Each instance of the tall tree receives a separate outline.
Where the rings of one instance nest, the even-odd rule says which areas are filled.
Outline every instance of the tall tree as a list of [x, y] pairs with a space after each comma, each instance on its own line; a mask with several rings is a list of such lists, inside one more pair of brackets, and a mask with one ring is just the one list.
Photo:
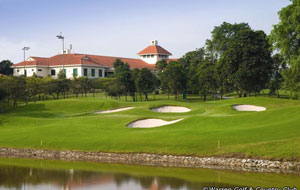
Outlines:
[[116, 59], [114, 63], [113, 64], [115, 71], [115, 76], [119, 82], [121, 84], [125, 87], [125, 91], [126, 101], [127, 99], [127, 95], [130, 95], [134, 101], [135, 97], [136, 87], [132, 76], [131, 73], [129, 64], [127, 63], [122, 62], [120, 59]]
[[9, 77], [1, 76], [0, 77], [0, 102], [1, 108], [0, 106], [0, 111], [3, 110], [4, 110], [5, 104], [4, 102], [5, 100], [8, 96], [9, 95], [7, 91], [7, 86], [6, 88], [7, 84], [6, 85], [7, 81], [7, 78]]
[[24, 98], [25, 93], [25, 89], [26, 81], [24, 77], [22, 76], [19, 77], [13, 76], [9, 77], [8, 76], [7, 84], [6, 88], [7, 88], [6, 92], [7, 91], [11, 99], [13, 99], [13, 104], [15, 108], [17, 105], [17, 100], [23, 98]]
[[[40, 92], [41, 94], [41, 88], [42, 90], [41, 85], [42, 85], [41, 83], [41, 79], [36, 76], [31, 76], [33, 77], [27, 77], [26, 80], [26, 85], [25, 87], [28, 94], [28, 96], [33, 98], [34, 103], [36, 103], [36, 97]], [[27, 100], [26, 101], [27, 103]]]
[[269, 90], [270, 88], [269, 94], [272, 95], [276, 95], [276, 93], [279, 99], [280, 95], [279, 91], [281, 87], [283, 82], [283, 78], [282, 74], [287, 68], [286, 64], [284, 60], [281, 56], [280, 54], [276, 54], [272, 56], [273, 66], [273, 71], [270, 82], [269, 83]]
[[93, 97], [95, 97], [96, 89], [101, 89], [101, 83], [99, 79], [100, 78], [96, 78], [94, 79], [90, 79], [90, 85], [93, 95]]
[[271, 32], [270, 38], [272, 43], [273, 43], [275, 48], [280, 51], [281, 56], [284, 60], [289, 66], [283, 73], [284, 82], [283, 86], [285, 89], [290, 91], [291, 95], [295, 97], [295, 98], [299, 98], [300, 94], [300, 34], [300, 0], [291, 0], [291, 4], [281, 9], [279, 13], [279, 17], [280, 21], [274, 28]]
[[215, 65], [212, 63], [207, 59], [204, 62], [197, 67], [197, 75], [199, 83], [199, 91], [202, 96], [204, 101], [206, 101], [207, 97], [207, 95], [211, 93], [215, 97], [217, 89], [217, 82], [215, 76]]
[[56, 82], [57, 80], [52, 78], [51, 76], [47, 76], [49, 77], [44, 77], [42, 80], [42, 90], [46, 96], [47, 95], [53, 96], [54, 99], [58, 99], [59, 97], [59, 95], [60, 91], [56, 89], [58, 89], [58, 83]]
[[[178, 99], [179, 97], [179, 93], [180, 93], [186, 90], [186, 76], [185, 72], [183, 68], [183, 64], [178, 61], [170, 61], [167, 66], [166, 70], [163, 72], [163, 76], [164, 75], [162, 79], [163, 79], [162, 83], [166, 83], [168, 86], [168, 88], [172, 90], [172, 91], [175, 95], [175, 99]], [[165, 80], [167, 81], [164, 81]]]
[[165, 69], [167, 66], [167, 61], [165, 60], [161, 60], [157, 62], [155, 66], [156, 70], [159, 70], [157, 71], [162, 72], [164, 69], [165, 71]]
[[246, 96], [250, 94], [251, 91], [256, 93], [265, 88], [266, 88], [271, 76], [273, 67], [273, 63], [271, 57], [270, 45], [268, 41], [264, 32], [260, 31], [245, 30], [241, 31], [235, 35], [234, 40], [232, 40], [227, 44], [228, 46], [226, 50], [220, 59], [221, 62], [228, 71], [230, 79], [233, 83], [235, 89], [240, 96]]
[[78, 80], [80, 84], [81, 88], [82, 96], [85, 95], [85, 97], [87, 97], [87, 93], [90, 91], [91, 87], [91, 82], [89, 78], [85, 77], [79, 77]]
[[[140, 69], [136, 68], [135, 68], [131, 70], [131, 74], [135, 87], [136, 90], [139, 94], [141, 98], [142, 95], [140, 89], [139, 90], [138, 85], [139, 77]], [[137, 101], [137, 95], [135, 95], [135, 99], [133, 100]], [[142, 102], [142, 97], [141, 100]]]
[[13, 74], [13, 70], [14, 69], [10, 68], [11, 67], [13, 63], [9, 60], [4, 60], [0, 62], [0, 74], [7, 75], [11, 75]]
[[140, 92], [145, 95], [145, 100], [148, 101], [148, 93], [152, 93], [155, 89], [156, 84], [156, 77], [150, 70], [146, 68], [142, 68], [138, 74], [137, 79], [137, 88], [139, 91]]
[[205, 50], [204, 48], [200, 48], [196, 50], [187, 53], [178, 61], [183, 64], [183, 68], [186, 74], [187, 86], [187, 91], [190, 93], [198, 93], [200, 89], [199, 88], [198, 78], [197, 73], [197, 67], [204, 62], [205, 58]]
[[290, 62], [293, 66], [288, 69], [284, 70], [282, 74], [284, 79], [283, 88], [289, 91], [290, 93], [290, 97], [297, 98], [295, 99], [300, 99], [300, 61], [300, 55], [298, 59], [294, 59]]
[[70, 87], [74, 95], [75, 94], [77, 98], [79, 96], [77, 95], [81, 92], [81, 88], [80, 81], [78, 79], [78, 77], [73, 77], [73, 80], [71, 80], [71, 85]]
[[212, 39], [206, 41], [207, 50], [211, 52], [211, 56], [212, 55], [214, 60], [216, 60], [228, 49], [229, 43], [235, 39], [236, 34], [244, 30], [249, 30], [250, 26], [246, 23], [238, 23], [232, 24], [225, 22], [223, 22], [220, 26], [216, 26], [212, 32]]
[[113, 79], [109, 81], [108, 85], [106, 85], [105, 90], [108, 96], [113, 97], [116, 99], [120, 99], [120, 96], [124, 94], [125, 92], [125, 87], [124, 85], [120, 83], [120, 81], [116, 79]]
[[282, 56], [286, 61], [287, 63], [291, 64], [292, 59], [298, 59], [298, 58], [300, 54], [300, 0], [289, 0], [293, 3], [283, 8], [279, 12], [279, 16], [280, 22], [276, 25], [274, 25], [274, 29], [271, 32], [270, 38], [276, 48], [279, 49]]

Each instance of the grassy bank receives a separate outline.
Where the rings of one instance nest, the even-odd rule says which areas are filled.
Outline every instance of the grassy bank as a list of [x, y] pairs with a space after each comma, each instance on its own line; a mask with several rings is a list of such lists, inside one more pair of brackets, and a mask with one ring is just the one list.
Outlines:
[[[140, 152], [170, 154], [210, 156], [217, 155], [251, 156], [255, 157], [295, 159], [300, 157], [299, 147], [300, 143], [300, 101], [259, 97], [239, 98], [228, 100], [203, 102], [196, 97], [184, 102], [180, 101], [168, 100], [164, 97], [155, 97], [161, 100], [145, 102], [128, 102], [109, 99], [103, 97], [87, 98], [73, 98], [61, 100], [39, 102], [19, 107], [0, 115], [0, 146], [5, 147], [76, 150], [115, 152]], [[179, 122], [168, 126], [148, 129], [135, 129], [125, 128], [128, 123], [143, 118], [157, 118], [168, 120], [183, 118], [185, 119]], [[155, 113], [148, 109], [162, 105], [177, 105], [189, 107], [193, 111], [186, 113]], [[267, 112], [238, 112], [232, 109], [233, 104], [250, 104], [267, 107]], [[108, 114], [94, 114], [95, 111], [122, 107], [133, 106], [137, 108], [127, 111]], [[220, 140], [220, 147], [217, 146]]]

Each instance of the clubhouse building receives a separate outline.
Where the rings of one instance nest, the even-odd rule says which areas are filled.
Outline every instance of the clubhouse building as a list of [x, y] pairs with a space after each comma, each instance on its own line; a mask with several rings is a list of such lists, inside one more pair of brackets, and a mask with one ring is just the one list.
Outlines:
[[169, 58], [172, 54], [160, 46], [156, 40], [153, 41], [151, 41], [151, 45], [147, 47], [143, 50], [138, 53], [140, 59], [129, 58], [113, 57], [97, 55], [93, 55], [73, 53], [69, 50], [65, 50], [63, 54], [59, 54], [52, 57], [47, 58], [41, 57], [29, 57], [27, 60], [17, 64], [12, 65], [13, 71], [13, 76], [18, 76], [22, 75], [31, 76], [35, 73], [36, 75], [41, 77], [45, 77], [49, 75], [56, 79], [60, 70], [64, 69], [67, 78], [73, 78], [73, 76], [94, 78], [98, 78], [105, 77], [114, 72], [113, 64], [116, 59], [120, 59], [125, 63], [129, 64], [131, 69], [138, 68], [147, 68], [155, 71], [155, 65], [157, 61], [164, 60], [169, 61]]

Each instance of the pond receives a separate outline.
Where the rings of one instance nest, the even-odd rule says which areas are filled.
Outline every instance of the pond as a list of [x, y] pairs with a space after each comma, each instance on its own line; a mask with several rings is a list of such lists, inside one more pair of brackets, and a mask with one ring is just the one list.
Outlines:
[[[224, 188], [228, 188], [234, 190], [247, 190], [251, 187], [258, 190], [267, 190], [265, 188], [279, 188], [282, 190], [297, 190], [292, 187], [300, 188], [300, 175], [295, 174], [269, 173], [240, 172], [224, 170], [200, 169], [180, 168], [154, 167], [126, 165], [79, 162], [52, 161], [0, 158], [0, 190], [10, 190], [14, 189], [19, 190], [86, 190], [196, 190], [200, 189], [205, 190], [215, 190], [211, 187]], [[250, 187], [247, 189], [243, 189], [243, 187]], [[290, 189], [283, 189], [288, 186]], [[242, 189], [235, 189], [239, 187]]]

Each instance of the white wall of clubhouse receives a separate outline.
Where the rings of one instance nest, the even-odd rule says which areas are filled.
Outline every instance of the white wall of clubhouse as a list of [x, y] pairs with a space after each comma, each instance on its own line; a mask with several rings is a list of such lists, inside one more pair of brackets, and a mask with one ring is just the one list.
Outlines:
[[[104, 67], [86, 66], [66, 66], [64, 67], [66, 74], [66, 78], [73, 78], [73, 74], [77, 72], [77, 77], [99, 78], [101, 78], [105, 77], [105, 69]], [[39, 67], [33, 66], [35, 67], [27, 67], [29, 66], [25, 67], [27, 77], [33, 76], [34, 72], [37, 76], [44, 77], [45, 77], [49, 75], [54, 78], [57, 78], [58, 73], [62, 70], [62, 66], [56, 67]], [[14, 68], [14, 72], [13, 75], [15, 76], [19, 76], [24, 75], [24, 67], [16, 67], [18, 68]]]
[[149, 64], [155, 64], [159, 61], [164, 60], [162, 59], [167, 59], [170, 57], [168, 56], [164, 58], [160, 57], [160, 55], [153, 54], [151, 55], [140, 55], [140, 59]]

